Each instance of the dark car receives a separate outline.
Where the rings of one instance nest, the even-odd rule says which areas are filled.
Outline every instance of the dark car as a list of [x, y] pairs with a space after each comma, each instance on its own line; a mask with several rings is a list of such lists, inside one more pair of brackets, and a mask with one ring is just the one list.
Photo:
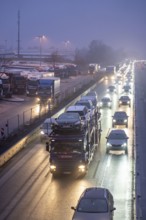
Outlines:
[[114, 85], [110, 85], [107, 90], [107, 92], [113, 92], [111, 93], [116, 92], [116, 87]]
[[112, 106], [112, 102], [110, 97], [105, 96], [105, 97], [102, 98], [100, 104], [99, 102], [99, 107], [102, 108], [106, 107], [111, 108]]
[[113, 197], [111, 193], [108, 189], [104, 188], [96, 187], [92, 187], [85, 189], [81, 196], [80, 197], [77, 205], [75, 209], [75, 207], [70, 207], [75, 211], [72, 220], [103, 220], [101, 219], [108, 220], [112, 220], [113, 218], [115, 208], [114, 207], [114, 201]]
[[106, 153], [109, 153], [109, 151], [125, 151], [125, 154], [129, 153], [128, 152], [128, 137], [126, 133], [123, 129], [111, 129], [108, 133], [107, 137], [105, 138], [107, 139], [106, 146]]
[[70, 112], [72, 113], [67, 112], [69, 113], [63, 113], [58, 117], [53, 125], [53, 129], [62, 131], [65, 130], [69, 131], [70, 130], [78, 130], [82, 129], [84, 124], [83, 123], [79, 114], [80, 113], [76, 113]]
[[126, 112], [124, 111], [116, 111], [112, 117], [112, 127], [114, 127], [116, 125], [126, 125], [124, 126], [128, 127], [128, 116]]
[[129, 105], [127, 106], [131, 107], [131, 100], [129, 96], [127, 95], [122, 95], [119, 99], [119, 106], [124, 105]]

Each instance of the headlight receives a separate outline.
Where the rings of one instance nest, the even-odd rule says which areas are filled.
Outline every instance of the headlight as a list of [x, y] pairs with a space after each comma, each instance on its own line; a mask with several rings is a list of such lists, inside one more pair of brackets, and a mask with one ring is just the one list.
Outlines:
[[50, 165], [50, 169], [53, 171], [57, 170], [56, 169], [56, 165]]
[[128, 101], [127, 103], [129, 104], [131, 102]]
[[113, 119], [113, 122], [116, 122], [116, 119]]
[[43, 135], [45, 134], [44, 131], [39, 132]]
[[107, 143], [107, 147], [108, 147], [112, 146], [108, 141]]
[[124, 143], [123, 142], [122, 147], [126, 147], [127, 145], [128, 144]]
[[79, 171], [81, 172], [85, 172], [86, 168], [87, 167], [83, 164], [82, 164], [78, 166]]
[[119, 101], [120, 105], [122, 102], [123, 101]]
[[125, 119], [124, 121], [126, 124], [127, 120], [127, 119]]

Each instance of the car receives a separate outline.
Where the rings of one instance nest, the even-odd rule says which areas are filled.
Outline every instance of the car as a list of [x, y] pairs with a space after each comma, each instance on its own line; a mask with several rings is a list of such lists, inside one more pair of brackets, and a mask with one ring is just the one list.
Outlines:
[[52, 126], [54, 130], [63, 131], [68, 130], [66, 131], [75, 130], [82, 130], [84, 126], [84, 125], [79, 114], [79, 113], [70, 112], [67, 112], [63, 113], [57, 118], [56, 119]]
[[107, 139], [106, 144], [106, 153], [109, 153], [112, 149], [113, 151], [117, 151], [121, 150], [126, 152], [125, 153], [126, 155], [128, 152], [128, 137], [125, 131], [126, 130], [120, 129], [110, 129], [106, 138]]
[[79, 113], [80, 116], [82, 121], [85, 126], [89, 124], [87, 123], [90, 122], [91, 118], [90, 116], [90, 112], [88, 108], [85, 106], [83, 106], [79, 105], [81, 106], [74, 105], [73, 106], [69, 106], [66, 111], [66, 112], [73, 113]]
[[119, 106], [124, 105], [129, 105], [127, 106], [131, 107], [131, 100], [129, 96], [127, 95], [122, 95], [119, 99]]
[[89, 187], [84, 190], [79, 199], [76, 207], [72, 207], [70, 208], [74, 210], [74, 213], [72, 219], [73, 220], [103, 220], [101, 219], [108, 220], [113, 220], [114, 212], [116, 209], [114, 206], [114, 201], [113, 196], [110, 191], [106, 188], [100, 187]]
[[124, 93], [131, 93], [131, 86], [127, 84], [125, 85], [124, 85], [122, 89]]
[[52, 131], [52, 125], [55, 121], [55, 119], [53, 118], [47, 118], [43, 123], [40, 128], [40, 139], [42, 142], [46, 140]]
[[96, 96], [83, 96], [82, 95], [81, 100], [91, 100], [96, 110], [98, 104], [98, 100]]
[[128, 116], [126, 112], [124, 111], [116, 111], [112, 117], [112, 127], [114, 127], [116, 125], [126, 125], [124, 126], [128, 127]]
[[87, 93], [86, 96], [92, 96], [96, 97], [97, 100], [98, 96], [96, 91], [95, 91], [91, 91]]
[[102, 98], [99, 104], [99, 107], [102, 108], [106, 107], [111, 108], [112, 106], [112, 102], [110, 97], [105, 96], [105, 97]]
[[90, 113], [90, 116], [93, 117], [95, 115], [96, 111], [96, 110], [91, 100], [80, 100], [76, 102], [75, 105], [81, 105], [85, 106], [89, 109]]
[[107, 90], [107, 92], [116, 92], [116, 87], [114, 85], [110, 85]]

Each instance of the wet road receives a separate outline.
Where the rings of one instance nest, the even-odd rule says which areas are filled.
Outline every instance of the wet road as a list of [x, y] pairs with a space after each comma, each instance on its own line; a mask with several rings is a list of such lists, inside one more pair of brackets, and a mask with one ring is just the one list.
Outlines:
[[[101, 110], [102, 116], [102, 133], [100, 145], [98, 147], [93, 160], [90, 166], [89, 171], [85, 177], [81, 179], [76, 178], [72, 176], [65, 176], [55, 179], [52, 176], [49, 169], [48, 158], [48, 152], [45, 151], [45, 147], [37, 138], [35, 143], [27, 146], [3, 167], [0, 170], [0, 215], [0, 219], [14, 220], [61, 220], [59, 219], [68, 220], [72, 219], [73, 212], [70, 207], [75, 206], [81, 193], [86, 187], [93, 186], [102, 186], [108, 188], [112, 193], [114, 197], [116, 210], [114, 214], [114, 219], [123, 220], [129, 220], [133, 219], [133, 162], [134, 164], [133, 155], [133, 107], [118, 107], [118, 99], [121, 93], [121, 86], [117, 86], [117, 94], [111, 94], [111, 96], [113, 103], [112, 109], [105, 109]], [[112, 152], [107, 155], [105, 146], [107, 133], [112, 124], [112, 116], [116, 109], [125, 110], [129, 116], [129, 126], [125, 130], [129, 137], [128, 155], [123, 154], [122, 152], [116, 153]], [[113, 82], [109, 81], [104, 81], [98, 85], [96, 89], [99, 95], [99, 100], [106, 92], [106, 88]]]

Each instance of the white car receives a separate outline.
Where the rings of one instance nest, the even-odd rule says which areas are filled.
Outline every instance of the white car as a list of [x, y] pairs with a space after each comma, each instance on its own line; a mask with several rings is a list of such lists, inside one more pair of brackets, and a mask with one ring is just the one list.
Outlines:
[[111, 108], [112, 106], [112, 102], [110, 97], [105, 96], [105, 97], [102, 98], [99, 104], [99, 107], [102, 108], [106, 107]]
[[95, 116], [96, 110], [91, 100], [80, 100], [76, 102], [75, 105], [79, 105], [80, 107], [80, 105], [85, 106], [89, 109], [91, 118]]
[[108, 134], [106, 138], [107, 139], [106, 146], [106, 153], [108, 153], [112, 150], [113, 151], [118, 151], [120, 150], [125, 151], [126, 155], [128, 152], [128, 137], [126, 133], [123, 129], [111, 129]]
[[72, 219], [73, 220], [113, 220], [114, 210], [116, 209], [114, 206], [114, 201], [113, 196], [109, 190], [105, 188], [99, 187], [92, 187], [85, 189], [81, 196], [80, 197], [78, 203], [76, 207], [71, 207], [74, 211], [74, 213]]
[[78, 113], [80, 115], [81, 119], [85, 126], [89, 123], [87, 122], [90, 122], [91, 119], [90, 114], [90, 113], [89, 109], [85, 106], [80, 106], [82, 105], [79, 106], [75, 105], [73, 106], [69, 106], [66, 111], [66, 112], [73, 113]]
[[128, 116], [126, 112], [124, 111], [116, 111], [112, 117], [112, 127], [114, 127], [116, 125], [126, 125], [124, 126], [128, 127]]
[[98, 102], [98, 100], [96, 96], [83, 96], [82, 95], [81, 100], [91, 100], [95, 108], [97, 108]]
[[127, 106], [131, 107], [131, 100], [129, 96], [127, 95], [122, 95], [119, 99], [119, 106], [124, 105], [129, 105]]

